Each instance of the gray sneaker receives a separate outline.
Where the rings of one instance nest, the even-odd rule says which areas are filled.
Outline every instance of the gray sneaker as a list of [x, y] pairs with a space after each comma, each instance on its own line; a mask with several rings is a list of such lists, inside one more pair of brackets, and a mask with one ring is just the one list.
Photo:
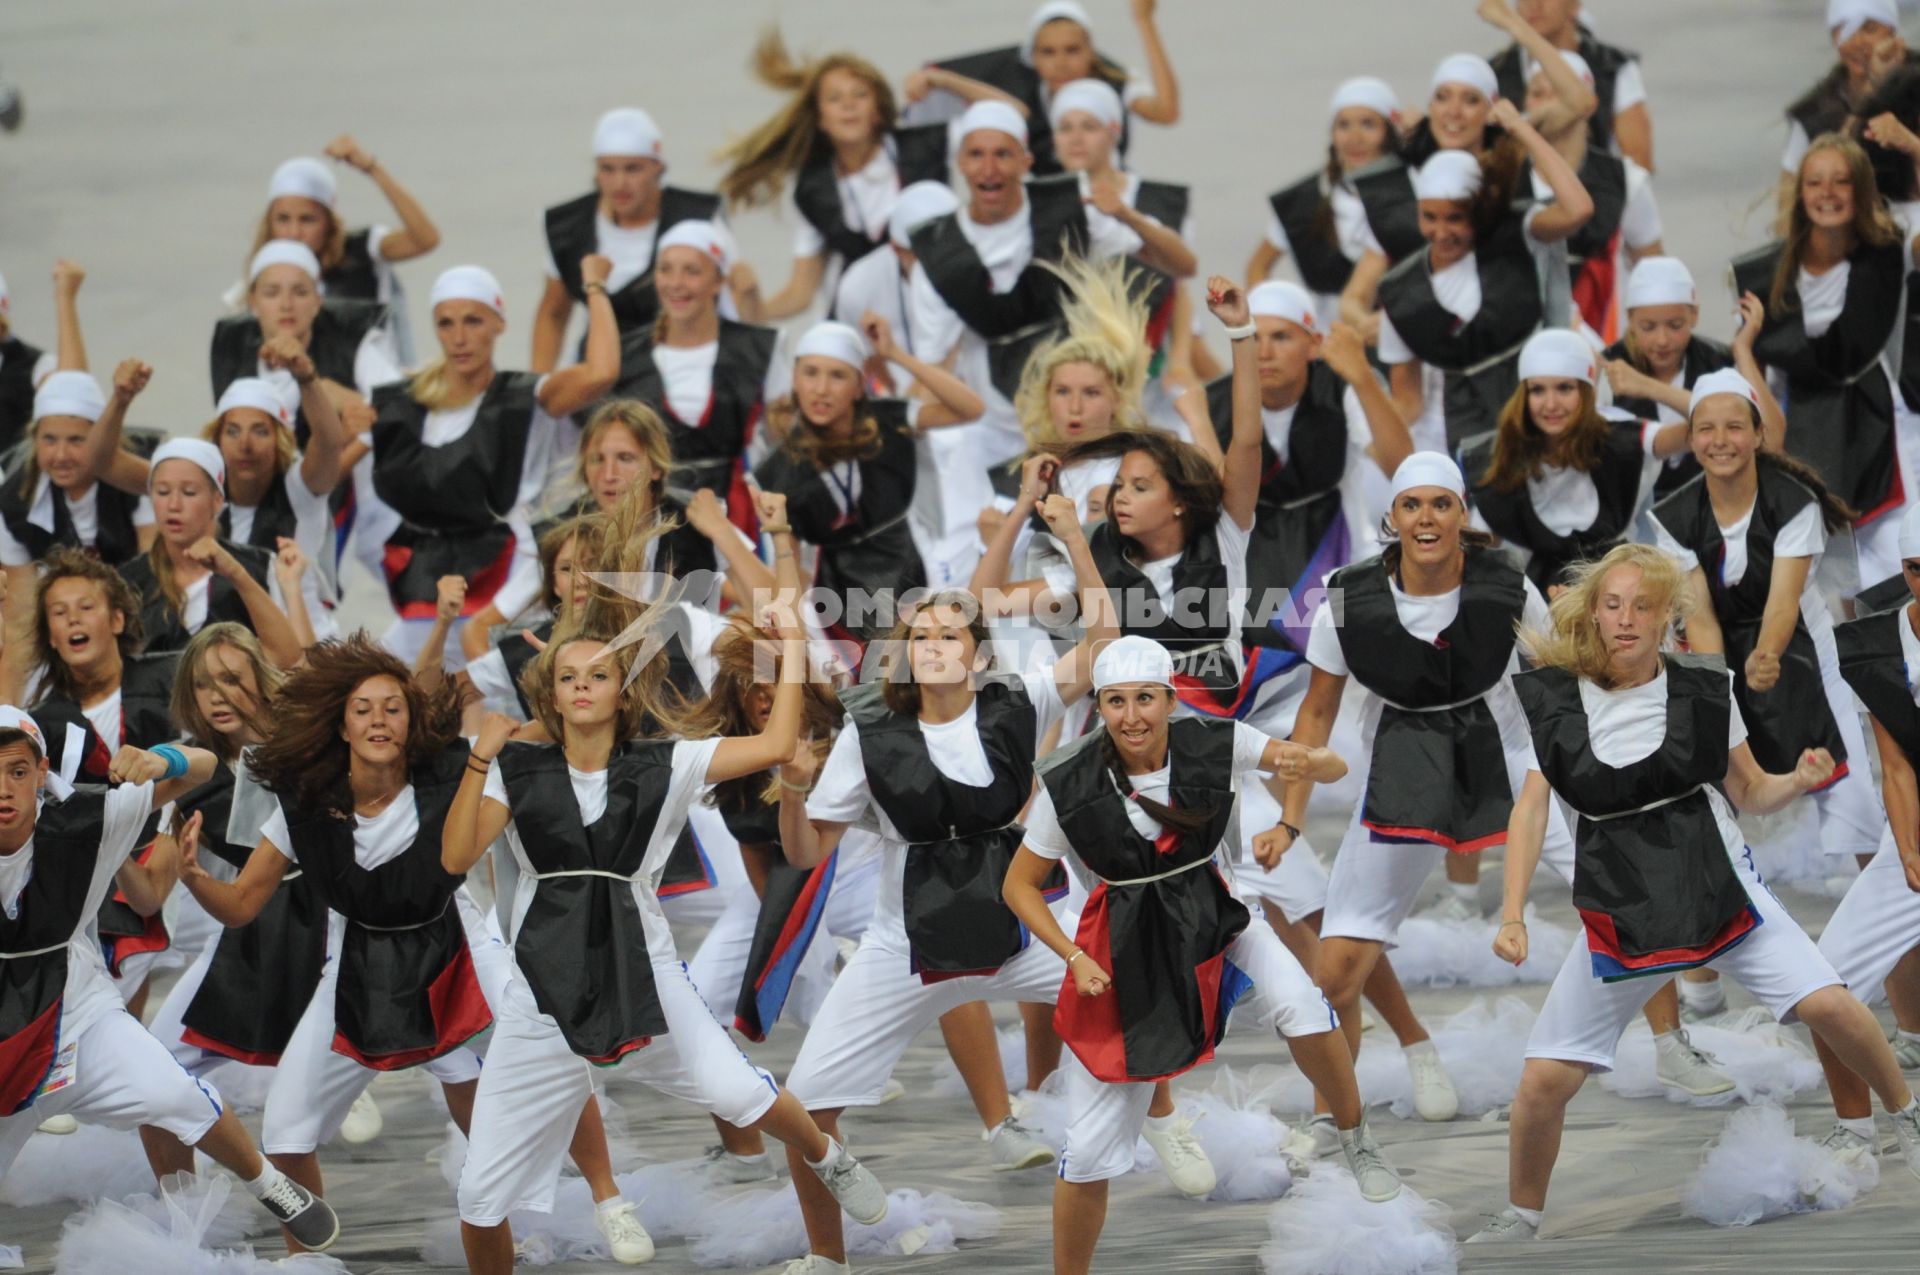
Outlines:
[[1727, 1092], [1736, 1088], [1736, 1081], [1716, 1067], [1717, 1058], [1693, 1046], [1684, 1028], [1677, 1028], [1673, 1033], [1656, 1038], [1656, 1074], [1661, 1084], [1697, 1096], [1709, 1096]]
[[704, 1171], [709, 1183], [721, 1186], [740, 1185], [774, 1180], [779, 1176], [772, 1157], [764, 1152], [756, 1158], [750, 1159], [734, 1155], [721, 1146], [713, 1146], [706, 1150]]
[[1891, 1116], [1893, 1127], [1908, 1169], [1916, 1178], [1920, 1178], [1920, 1104], [1910, 1104], [1905, 1111]]
[[1509, 1207], [1491, 1218], [1487, 1225], [1463, 1242], [1467, 1244], [1521, 1242], [1538, 1240], [1538, 1228]]
[[328, 1203], [282, 1173], [279, 1182], [259, 1201], [296, 1242], [309, 1251], [320, 1252], [332, 1246], [340, 1235], [340, 1226], [337, 1216]]
[[1843, 1125], [1836, 1123], [1831, 1131], [1820, 1141], [1819, 1146], [1837, 1158], [1855, 1167], [1863, 1167], [1877, 1156], [1876, 1140], [1854, 1132]]
[[1015, 1171], [1050, 1164], [1056, 1159], [1054, 1153], [1032, 1129], [1020, 1123], [1016, 1117], [1009, 1116], [993, 1130], [982, 1134], [988, 1143], [995, 1172]]
[[877, 1224], [889, 1212], [886, 1192], [876, 1179], [844, 1146], [834, 1141], [830, 1157], [825, 1165], [813, 1169], [847, 1215], [857, 1222], [867, 1225]]
[[1904, 1072], [1920, 1072], [1920, 1043], [1903, 1036], [1897, 1029], [1889, 1041], [1897, 1063]]
[[1339, 1130], [1339, 1137], [1348, 1167], [1363, 1197], [1371, 1203], [1383, 1203], [1397, 1197], [1401, 1189], [1401, 1181], [1398, 1173], [1388, 1161], [1372, 1136], [1364, 1118], [1353, 1130]]

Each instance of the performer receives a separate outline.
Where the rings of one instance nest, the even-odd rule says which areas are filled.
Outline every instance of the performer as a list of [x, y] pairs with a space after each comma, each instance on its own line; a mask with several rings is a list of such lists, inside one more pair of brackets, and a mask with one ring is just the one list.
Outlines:
[[[1638, 54], [1599, 40], [1581, 19], [1581, 0], [1533, 0], [1510, 9], [1506, 0], [1482, 0], [1480, 15], [1497, 27], [1509, 30], [1517, 20], [1540, 35], [1552, 48], [1578, 56], [1591, 71], [1595, 108], [1587, 124], [1588, 144], [1595, 150], [1625, 157], [1647, 171], [1653, 170], [1653, 126]], [[1516, 30], [1514, 42], [1491, 59], [1502, 97], [1517, 100], [1523, 98], [1541, 63], [1538, 55], [1520, 39]]]
[[1895, 0], [1828, 0], [1825, 25], [1837, 58], [1830, 71], [1785, 109], [1789, 133], [1781, 159], [1779, 208], [1783, 222], [1799, 196], [1799, 173], [1814, 140], [1828, 133], [1838, 133], [1887, 76], [1912, 60], [1900, 31], [1900, 14]]
[[[1663, 426], [1686, 420], [1693, 386], [1702, 374], [1732, 366], [1735, 357], [1731, 347], [1696, 333], [1699, 316], [1698, 293], [1691, 273], [1680, 259], [1670, 257], [1647, 257], [1634, 265], [1624, 293], [1626, 324], [1622, 337], [1605, 350], [1606, 373], [1616, 408]], [[1689, 448], [1669, 457], [1655, 482], [1656, 497], [1670, 494], [1700, 470]]]
[[1712, 962], [1735, 976], [1778, 1020], [1803, 1022], [1872, 1087], [1886, 1106], [1911, 1166], [1920, 1165], [1920, 1110], [1875, 1022], [1756, 872], [1734, 812], [1769, 813], [1829, 781], [1835, 761], [1823, 748], [1802, 750], [1787, 773], [1766, 772], [1752, 749], [1722, 660], [1661, 654], [1668, 627], [1686, 616], [1687, 579], [1667, 556], [1651, 546], [1623, 545], [1586, 567], [1553, 604], [1549, 628], [1528, 633], [1527, 648], [1540, 667], [1512, 679], [1531, 733], [1532, 757], [1509, 824], [1503, 916], [1494, 951], [1511, 962], [1525, 961], [1529, 946], [1523, 911], [1555, 794], [1578, 813], [1576, 903], [1584, 923], [1530, 1035], [1510, 1128], [1509, 1206], [1468, 1242], [1510, 1242], [1536, 1238], [1568, 1106], [1590, 1072], [1610, 1070], [1623, 1029], [1664, 972]]
[[54, 372], [63, 370], [86, 371], [86, 357], [76, 304], [77, 295], [86, 273], [77, 263], [62, 259], [54, 265], [54, 285], [57, 343], [53, 351], [44, 350], [22, 339], [14, 329], [10, 293], [5, 278], [0, 275], [0, 451], [9, 451], [27, 432], [35, 417], [34, 402], [38, 390]]
[[[1339, 779], [1346, 765], [1331, 752], [1273, 740], [1242, 723], [1174, 720], [1173, 654], [1148, 638], [1129, 635], [1103, 648], [1092, 675], [1102, 726], [1048, 756], [1038, 769], [1043, 784], [1003, 886], [1009, 910], [1068, 965], [1054, 1022], [1076, 1058], [1067, 1071], [1068, 1122], [1053, 1212], [1056, 1272], [1088, 1272], [1105, 1218], [1109, 1181], [1132, 1170], [1133, 1149], [1145, 1126], [1154, 1084], [1209, 1060], [1240, 995], [1248, 993], [1259, 1024], [1284, 1036], [1295, 1063], [1332, 1103], [1347, 1163], [1364, 1198], [1377, 1203], [1399, 1195], [1400, 1179], [1370, 1134], [1349, 1053], [1330, 1007], [1301, 966], [1232, 893], [1229, 836], [1242, 772], [1260, 770], [1318, 783]], [[1070, 939], [1041, 893], [1047, 878], [1069, 854], [1090, 894]]]

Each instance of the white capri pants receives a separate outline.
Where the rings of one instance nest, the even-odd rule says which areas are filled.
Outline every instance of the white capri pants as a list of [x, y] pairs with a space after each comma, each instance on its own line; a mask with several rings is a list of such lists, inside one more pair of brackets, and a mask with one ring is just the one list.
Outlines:
[[[1594, 976], [1584, 926], [1557, 975], [1528, 1040], [1525, 1056], [1579, 1063], [1598, 1073], [1611, 1070], [1620, 1037], [1648, 1000], [1669, 980], [1666, 976], [1645, 976], [1607, 984]], [[1794, 1022], [1794, 1008], [1803, 998], [1827, 986], [1845, 985], [1824, 956], [1761, 879], [1745, 847], [1730, 856], [1762, 921], [1744, 940], [1709, 964], [1738, 981], [1781, 1022]]]
[[530, 990], [517, 976], [504, 994], [476, 1094], [469, 1147], [457, 1189], [461, 1220], [475, 1226], [497, 1226], [516, 1210], [551, 1211], [557, 1180], [584, 1104], [593, 1093], [596, 1074], [607, 1071], [645, 1083], [666, 1096], [692, 1102], [737, 1127], [752, 1126], [770, 1109], [780, 1093], [770, 1074], [752, 1065], [708, 1010], [680, 963], [652, 964], [655, 985], [669, 1030], [610, 1068], [599, 1068], [572, 1052], [552, 1018], [539, 1012]]
[[1897, 962], [1920, 942], [1920, 896], [1909, 888], [1890, 828], [1884, 832], [1880, 848], [1849, 889], [1824, 930], [1817, 949], [1864, 1002], [1872, 1003], [1884, 995], [1883, 983]]
[[[1073, 1183], [1108, 1180], [1132, 1171], [1135, 1148], [1156, 1089], [1153, 1082], [1111, 1083], [1096, 1079], [1069, 1049], [1063, 1060], [1068, 1113], [1065, 1143], [1059, 1162], [1059, 1177]], [[1231, 1025], [1255, 1024], [1289, 1038], [1323, 1034], [1337, 1029], [1335, 1013], [1316, 985], [1262, 917], [1256, 914], [1227, 950], [1227, 959], [1251, 978], [1253, 985], [1232, 1012]]]

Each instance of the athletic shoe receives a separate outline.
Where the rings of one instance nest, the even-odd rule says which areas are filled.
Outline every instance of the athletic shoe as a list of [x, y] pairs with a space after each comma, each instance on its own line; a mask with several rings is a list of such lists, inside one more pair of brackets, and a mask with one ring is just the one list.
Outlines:
[[1305, 1176], [1314, 1161], [1330, 1156], [1340, 1149], [1338, 1132], [1331, 1115], [1314, 1115], [1291, 1127], [1280, 1149], [1298, 1176]]
[[337, 1216], [327, 1202], [282, 1173], [277, 1182], [259, 1201], [301, 1246], [310, 1251], [321, 1252], [333, 1245], [339, 1237], [340, 1228]]
[[1904, 1072], [1920, 1072], [1920, 1042], [1906, 1037], [1896, 1030], [1889, 1042], [1892, 1047], [1895, 1059]]
[[877, 1102], [878, 1106], [891, 1103], [905, 1096], [906, 1092], [905, 1086], [895, 1078], [889, 1077], [883, 1088]]
[[654, 1256], [655, 1246], [649, 1234], [635, 1215], [635, 1204], [624, 1201], [612, 1208], [595, 1208], [595, 1224], [601, 1235], [607, 1240], [613, 1261], [625, 1265], [636, 1265], [644, 1263]]
[[1411, 1076], [1415, 1109], [1422, 1119], [1431, 1122], [1450, 1122], [1458, 1113], [1457, 1093], [1436, 1050], [1429, 1046], [1405, 1054]]
[[1916, 1178], [1920, 1178], [1920, 1106], [1910, 1104], [1906, 1111], [1894, 1114], [1891, 1118], [1896, 1136], [1908, 1169]]
[[60, 1136], [73, 1134], [79, 1127], [76, 1119], [69, 1114], [63, 1113], [49, 1117], [37, 1126], [37, 1131], [44, 1134]]
[[834, 1141], [827, 1164], [818, 1167], [810, 1166], [837, 1201], [845, 1213], [855, 1221], [867, 1225], [875, 1225], [886, 1216], [888, 1209], [886, 1192], [876, 1179], [844, 1146]]
[[1677, 983], [1679, 994], [1679, 1008], [1682, 1019], [1686, 1021], [1698, 1021], [1711, 1018], [1724, 1013], [1727, 1008], [1727, 1000], [1723, 980], [1696, 983], [1681, 979]]
[[1423, 918], [1443, 922], [1478, 922], [1486, 919], [1480, 909], [1447, 889], [1418, 914]]
[[1142, 1134], [1157, 1156], [1168, 1178], [1180, 1193], [1191, 1198], [1204, 1198], [1218, 1185], [1216, 1172], [1204, 1149], [1190, 1132], [1201, 1113], [1189, 1116], [1175, 1116], [1158, 1129], [1151, 1118], [1143, 1125]]
[[1876, 1139], [1859, 1134], [1837, 1122], [1830, 1132], [1818, 1144], [1838, 1159], [1856, 1168], [1864, 1168], [1874, 1160], [1877, 1155]]
[[1035, 1132], [1010, 1115], [991, 1131], [983, 1131], [982, 1138], [988, 1142], [995, 1172], [1015, 1171], [1050, 1164], [1055, 1160], [1054, 1152]]
[[764, 1152], [754, 1158], [742, 1157], [729, 1152], [724, 1147], [714, 1146], [706, 1150], [705, 1174], [711, 1184], [721, 1186], [740, 1185], [775, 1180], [778, 1175], [771, 1156]]
[[1370, 1202], [1381, 1203], [1392, 1200], [1401, 1192], [1401, 1181], [1398, 1173], [1385, 1157], [1363, 1118], [1361, 1124], [1352, 1130], [1339, 1131], [1339, 1137], [1347, 1165], [1363, 1197]]
[[353, 1103], [340, 1128], [341, 1139], [350, 1144], [364, 1144], [378, 1137], [384, 1127], [383, 1115], [369, 1088], [363, 1090]]
[[793, 1261], [783, 1268], [782, 1275], [849, 1275], [850, 1264], [836, 1262], [815, 1254], [810, 1254], [805, 1257]]
[[1714, 1056], [1693, 1046], [1685, 1029], [1680, 1028], [1669, 1034], [1656, 1038], [1656, 1074], [1661, 1084], [1697, 1096], [1708, 1096], [1727, 1092], [1736, 1088], [1736, 1081], [1717, 1068]]
[[1518, 1242], [1538, 1240], [1538, 1226], [1521, 1216], [1510, 1207], [1491, 1218], [1487, 1225], [1464, 1241], [1468, 1244]]

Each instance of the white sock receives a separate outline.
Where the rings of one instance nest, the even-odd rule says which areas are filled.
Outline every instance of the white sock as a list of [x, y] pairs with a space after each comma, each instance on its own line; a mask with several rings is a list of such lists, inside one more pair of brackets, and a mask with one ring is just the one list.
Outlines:
[[1479, 904], [1479, 886], [1478, 882], [1468, 883], [1449, 882], [1449, 886], [1454, 895], [1463, 902], [1477, 909]]
[[1876, 1133], [1874, 1119], [1870, 1116], [1862, 1118], [1840, 1118], [1836, 1120], [1837, 1125], [1863, 1138], [1870, 1140], [1874, 1139]]
[[1145, 1122], [1147, 1126], [1160, 1130], [1170, 1127], [1177, 1117], [1177, 1112], [1164, 1116], [1157, 1116], [1148, 1115]]
[[596, 1204], [596, 1212], [600, 1214], [606, 1214], [623, 1207], [627, 1204], [623, 1196], [618, 1194]]
[[1723, 994], [1718, 980], [1703, 982], [1693, 982], [1683, 978], [1676, 982], [1681, 1000], [1697, 1003], [1704, 1003], [1720, 999]]
[[729, 1152], [726, 1153], [729, 1157], [742, 1164], [757, 1165], [765, 1163], [768, 1158], [768, 1153], [764, 1151], [756, 1154], [741, 1154]]
[[251, 1180], [243, 1180], [243, 1186], [257, 1199], [262, 1199], [279, 1185], [283, 1175], [271, 1162], [262, 1157], [263, 1170], [259, 1177]]
[[842, 1146], [835, 1139], [828, 1137], [829, 1146], [827, 1152], [820, 1160], [807, 1159], [806, 1163], [813, 1169], [823, 1169], [835, 1162], [842, 1152]]
[[1920, 1098], [1910, 1097], [1909, 1103], [1895, 1114], [1902, 1115], [1908, 1115], [1915, 1112], [1916, 1108], [1920, 1108]]
[[1676, 1027], [1665, 1032], [1655, 1034], [1653, 1038], [1657, 1046], [1665, 1042], [1672, 1042], [1677, 1044], [1681, 1040], [1680, 1033], [1681, 1029]]
[[1403, 1047], [1403, 1053], [1410, 1059], [1423, 1053], [1436, 1053], [1433, 1041], [1430, 1039]]
[[1523, 1208], [1510, 1202], [1509, 1207], [1512, 1211], [1537, 1229], [1543, 1220], [1543, 1211]]

